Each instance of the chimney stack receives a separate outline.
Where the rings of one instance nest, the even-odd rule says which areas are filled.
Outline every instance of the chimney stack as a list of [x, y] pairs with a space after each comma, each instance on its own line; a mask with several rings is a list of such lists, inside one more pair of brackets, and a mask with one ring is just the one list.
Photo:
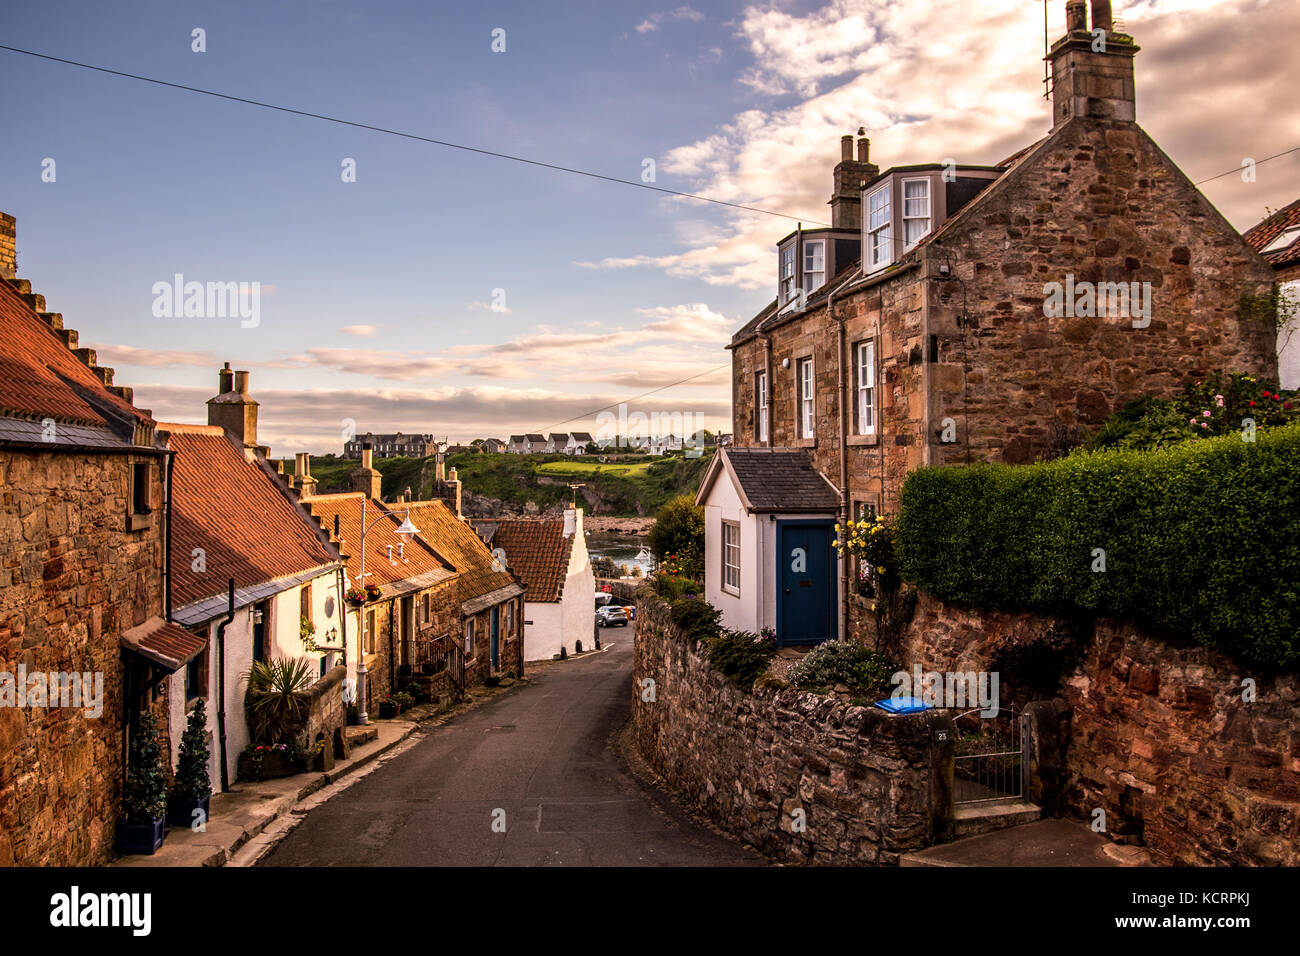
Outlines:
[[370, 443], [363, 444], [361, 463], [361, 467], [367, 469], [373, 469], [373, 451]]
[[1139, 49], [1129, 38], [1113, 32], [1113, 17], [1110, 0], [1092, 0], [1092, 29], [1104, 32], [1097, 38], [1088, 30], [1084, 0], [1067, 0], [1067, 33], [1053, 45], [1048, 57], [1051, 67], [1053, 107], [1053, 129], [1076, 117], [1123, 122], [1136, 122], [1134, 58]]
[[4, 213], [0, 213], [0, 280], [16, 277], [16, 219], [12, 216]]
[[248, 390], [249, 376], [248, 371], [232, 371], [228, 361], [219, 372], [219, 394], [207, 401], [208, 415], [208, 424], [221, 426], [235, 443], [243, 447], [248, 454], [256, 455], [257, 441], [258, 403], [250, 398]]
[[879, 167], [869, 161], [869, 141], [865, 136], [865, 129], [859, 127], [857, 145], [857, 160], [853, 158], [853, 136], [848, 135], [841, 137], [841, 161], [834, 167], [833, 184], [834, 192], [828, 204], [832, 206], [831, 223], [834, 228], [858, 232], [861, 228], [861, 182], [875, 178], [879, 172]]
[[365, 442], [362, 447], [360, 466], [352, 471], [349, 476], [350, 483], [353, 491], [363, 492], [376, 499], [381, 498], [381, 486], [382, 476], [373, 466], [373, 450], [370, 442]]
[[310, 498], [316, 493], [318, 482], [310, 474], [310, 453], [298, 453], [295, 457], [295, 473], [299, 490], [299, 500]]

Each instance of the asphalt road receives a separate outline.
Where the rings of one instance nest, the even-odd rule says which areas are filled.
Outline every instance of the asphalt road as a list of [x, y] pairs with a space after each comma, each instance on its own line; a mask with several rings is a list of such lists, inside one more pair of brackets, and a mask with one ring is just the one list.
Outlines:
[[611, 650], [539, 669], [529, 684], [433, 729], [410, 749], [315, 810], [263, 859], [262, 866], [362, 866], [760, 865], [761, 858], [692, 821], [669, 798], [631, 776], [617, 753], [616, 739], [631, 713], [632, 632], [630, 628], [606, 632]]

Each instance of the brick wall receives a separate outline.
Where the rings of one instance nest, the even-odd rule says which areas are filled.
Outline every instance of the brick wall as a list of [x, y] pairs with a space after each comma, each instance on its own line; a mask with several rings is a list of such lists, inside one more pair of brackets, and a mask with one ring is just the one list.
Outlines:
[[16, 277], [16, 221], [14, 217], [4, 213], [0, 213], [0, 279]]
[[[635, 643], [633, 727], [637, 749], [677, 792], [709, 816], [718, 826], [774, 858], [788, 862], [838, 865], [897, 864], [900, 854], [929, 844], [943, 827], [951, 788], [951, 760], [938, 755], [931, 724], [945, 719], [935, 714], [898, 716], [791, 689], [746, 691], [711, 668], [697, 646], [688, 646], [668, 618], [668, 606], [648, 590], [638, 593]], [[654, 700], [643, 699], [646, 678], [654, 681]], [[795, 824], [798, 809], [807, 825], [801, 833]]]
[[[1127, 624], [1104, 620], [1079, 632], [1083, 651], [1080, 663], [1068, 674], [1060, 694], [1071, 710], [1061, 793], [1055, 809], [1090, 821], [1096, 808], [1104, 809], [1110, 834], [1138, 834], [1161, 863], [1187, 865], [1298, 865], [1300, 855], [1300, 674], [1268, 675], [1252, 671], [1223, 654], [1158, 638]], [[1060, 633], [1069, 625], [1045, 616], [963, 608], [920, 594], [914, 615], [895, 653], [906, 669], [919, 662], [925, 670], [986, 670], [1001, 648], [1031, 643], [1053, 629]], [[1032, 696], [1002, 675], [1002, 705], [1020, 707]], [[1242, 699], [1246, 679], [1255, 681], [1255, 702]]]
[[[0, 707], [0, 864], [78, 866], [102, 864], [112, 856], [122, 777], [122, 668], [119, 633], [162, 612], [160, 524], [140, 532], [126, 532], [131, 457], [124, 455], [40, 455], [0, 451], [0, 663], [0, 671], [15, 675], [21, 662], [29, 672], [59, 670], [103, 673], [103, 714], [96, 719], [74, 709]], [[154, 467], [150, 502], [158, 515], [162, 504], [160, 468]], [[166, 713], [158, 714], [165, 733]]]

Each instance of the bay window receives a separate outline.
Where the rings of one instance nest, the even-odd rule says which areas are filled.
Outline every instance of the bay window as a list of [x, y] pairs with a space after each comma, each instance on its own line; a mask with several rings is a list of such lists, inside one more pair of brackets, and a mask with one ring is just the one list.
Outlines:
[[723, 589], [738, 595], [740, 591], [740, 568], [741, 558], [740, 535], [740, 526], [737, 522], [722, 521], [722, 554], [723, 572], [722, 581]]
[[795, 295], [795, 259], [796, 251], [794, 243], [781, 250], [781, 257], [779, 291], [780, 304], [787, 304]]
[[805, 242], [803, 256], [803, 288], [806, 295], [810, 294], [824, 284], [826, 279], [825, 241], [820, 240]]
[[892, 213], [891, 184], [887, 182], [868, 197], [868, 230], [866, 256], [870, 268], [877, 268], [889, 264], [892, 260], [892, 240], [891, 219]]
[[915, 245], [930, 231], [931, 225], [930, 192], [930, 183], [928, 179], [910, 179], [903, 181], [904, 211], [903, 221], [905, 248], [910, 249]]

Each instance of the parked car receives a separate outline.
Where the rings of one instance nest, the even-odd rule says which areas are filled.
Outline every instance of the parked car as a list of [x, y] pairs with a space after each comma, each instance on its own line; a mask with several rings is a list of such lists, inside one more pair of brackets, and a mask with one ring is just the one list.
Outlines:
[[597, 609], [596, 616], [597, 624], [602, 627], [623, 626], [628, 626], [628, 617], [624, 609], [620, 606], [608, 606]]

